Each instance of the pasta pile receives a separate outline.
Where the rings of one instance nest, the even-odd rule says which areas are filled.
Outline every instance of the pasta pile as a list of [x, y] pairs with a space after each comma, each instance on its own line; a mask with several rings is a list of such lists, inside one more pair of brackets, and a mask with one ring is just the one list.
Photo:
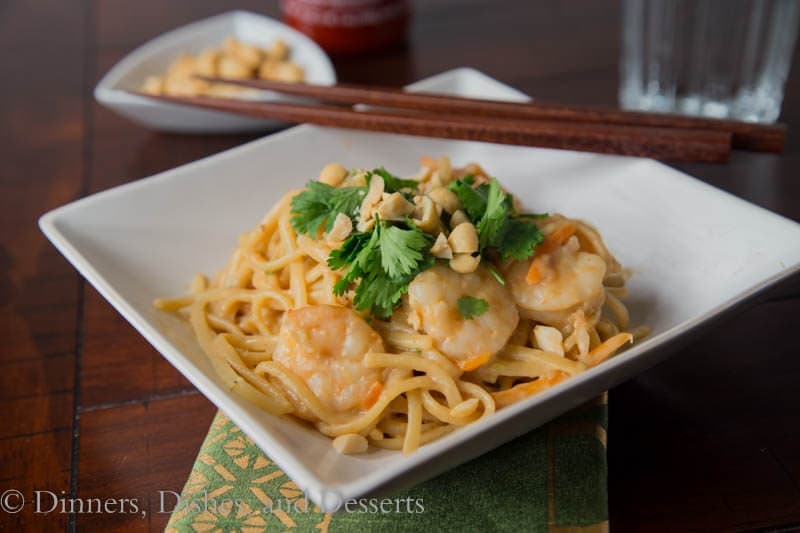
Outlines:
[[384, 170], [348, 170], [337, 164], [325, 166], [318, 181], [286, 194], [251, 232], [244, 233], [225, 267], [211, 279], [197, 275], [187, 296], [155, 301], [158, 308], [185, 316], [223, 381], [231, 389], [273, 415], [289, 415], [306, 422], [330, 438], [341, 453], [364, 453], [372, 446], [412, 453], [420, 446], [551, 387], [598, 364], [647, 333], [647, 327], [629, 329], [629, 314], [623, 302], [627, 274], [607, 249], [598, 232], [587, 223], [559, 215], [526, 215], [506, 192], [476, 164], [454, 169], [447, 158], [423, 158], [421, 171], [410, 180], [397, 178]]

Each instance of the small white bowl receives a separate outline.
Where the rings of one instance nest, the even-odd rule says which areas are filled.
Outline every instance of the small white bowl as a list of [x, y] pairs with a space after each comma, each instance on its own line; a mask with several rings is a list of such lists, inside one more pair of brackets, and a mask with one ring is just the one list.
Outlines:
[[[284, 123], [222, 112], [205, 110], [158, 101], [126, 92], [139, 90], [146, 77], [152, 75], [161, 75], [182, 52], [196, 54], [209, 47], [221, 45], [226, 37], [233, 36], [240, 40], [265, 47], [280, 37], [291, 49], [291, 58], [305, 69], [307, 82], [311, 84], [331, 85], [336, 83], [335, 71], [327, 55], [317, 44], [301, 33], [271, 18], [244, 11], [232, 11], [177, 28], [150, 41], [131, 52], [114, 66], [100, 81], [93, 92], [97, 101], [124, 116], [146, 127], [162, 131], [185, 133], [232, 133], [263, 130], [278, 127]], [[288, 97], [269, 92], [258, 92], [257, 100], [290, 101]]]

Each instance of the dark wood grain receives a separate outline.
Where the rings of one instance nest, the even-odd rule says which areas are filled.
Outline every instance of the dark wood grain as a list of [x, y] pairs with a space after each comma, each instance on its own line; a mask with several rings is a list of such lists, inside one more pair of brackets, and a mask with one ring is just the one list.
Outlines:
[[782, 124], [765, 124], [663, 113], [642, 112], [609, 107], [578, 106], [537, 100], [524, 103], [410, 92], [397, 88], [372, 85], [338, 84], [330, 86], [299, 83], [290, 83], [259, 79], [236, 79], [199, 76], [203, 80], [214, 83], [224, 83], [316, 99], [322, 102], [345, 104], [364, 104], [389, 108], [430, 112], [437, 118], [449, 115], [462, 115], [470, 118], [481, 117], [485, 120], [501, 118], [516, 120], [551, 121], [557, 123], [569, 123], [615, 125], [681, 129], [680, 135], [691, 135], [686, 130], [705, 130], [725, 132], [731, 134], [731, 148], [761, 152], [782, 153], [785, 142], [786, 127]]
[[[0, 463], [2, 470], [0, 477], [0, 495], [7, 490], [16, 490], [21, 492], [29, 501], [35, 490], [47, 490], [59, 495], [68, 495], [70, 491], [71, 463], [71, 445], [72, 429], [69, 428], [32, 434], [24, 434], [0, 440]], [[46, 532], [66, 529], [70, 517], [66, 514], [36, 514], [33, 505], [27, 504], [18, 514], [10, 514], [0, 511], [0, 529], [11, 531], [41, 531]]]
[[[80, 196], [84, 166], [84, 113], [86, 100], [83, 73], [85, 52], [83, 8], [55, 2], [4, 2], [0, 4], [0, 60], [4, 73], [0, 89], [0, 268], [0, 460], [0, 492], [16, 488], [28, 499], [35, 489], [70, 492], [70, 482], [75, 372], [79, 309], [79, 278], [40, 233], [35, 223], [39, 214]], [[0, 511], [0, 529], [11, 531], [44, 531], [65, 528], [68, 515], [38, 516], [29, 505], [16, 515]]]
[[541, 147], [620, 155], [638, 156], [670, 161], [724, 163], [730, 155], [732, 133], [708, 129], [672, 128], [558, 121], [520, 120], [485, 118], [478, 121], [468, 117], [455, 115], [389, 112], [370, 110], [357, 110], [339, 106], [265, 102], [197, 96], [144, 95], [145, 97], [166, 102], [234, 113], [246, 116], [273, 119], [296, 124], [300, 123], [437, 138], [477, 141], [510, 145]]
[[[149, 402], [139, 402], [129, 405], [91, 410], [83, 413], [81, 419], [81, 465], [79, 483], [81, 498], [136, 499], [138, 512], [78, 516], [77, 526], [79, 530], [94, 531], [161, 531], [169, 518], [169, 510], [175, 499], [165, 491], [180, 492], [215, 412], [215, 408], [196, 392], [189, 395]], [[164, 507], [160, 501], [160, 491], [164, 491]], [[129, 511], [136, 511], [131, 505]]]
[[[85, 290], [85, 341], [82, 355], [81, 408], [94, 408], [98, 406], [138, 400], [166, 394], [172, 394], [191, 389], [191, 384], [177, 372], [92, 288], [87, 286]], [[115, 372], [108, 372], [111, 367], [115, 368]]]
[[[635, 530], [640, 524], [663, 525], [662, 529], [742, 529], [796, 522], [800, 511], [800, 487], [797, 483], [800, 434], [800, 404], [790, 392], [800, 380], [800, 360], [795, 346], [777, 341], [798, 326], [797, 299], [762, 304], [721, 324], [714, 334], [705, 335], [670, 361], [612, 391], [609, 437], [612, 522], [618, 527]], [[764, 380], [768, 368], [781, 370], [769, 373], [769, 386]], [[663, 488], [653, 491], [653, 478]]]
[[[40, 234], [34, 224], [40, 213], [86, 193], [107, 189], [248, 141], [252, 136], [204, 137], [153, 134], [94, 104], [90, 88], [116, 61], [139, 44], [180, 24], [239, 7], [275, 16], [277, 2], [189, 0], [170, 1], [83, 0], [78, 2], [12, 0], [0, 3], [0, 56], [6, 75], [0, 87], [0, 336], [0, 422], [0, 489], [65, 491], [65, 495], [140, 498], [153, 510], [160, 490], [178, 490], [183, 484], [214, 409], [88, 286], [82, 289], [77, 276]], [[609, 475], [611, 525], [618, 531], [742, 529], [800, 524], [800, 411], [798, 351], [793, 335], [800, 326], [800, 279], [793, 279], [769, 292], [767, 300], [710, 328], [673, 358], [610, 392]], [[472, 66], [544, 100], [584, 105], [613, 105], [616, 97], [619, 24], [619, 6], [616, 0], [556, 2], [518, 0], [496, 3], [480, 0], [419, 0], [409, 42], [380, 54], [334, 58], [342, 82], [398, 86], [457, 66]], [[795, 220], [800, 219], [800, 62], [796, 53], [782, 118], [790, 127], [784, 155], [734, 153], [727, 165], [683, 164], [674, 166], [747, 200]], [[86, 531], [161, 529], [168, 516], [150, 512], [145, 520], [124, 515], [74, 516], [71, 527]], [[0, 514], [0, 529], [12, 531], [62, 530], [70, 525], [69, 514], [35, 515], [28, 506], [19, 515]]]

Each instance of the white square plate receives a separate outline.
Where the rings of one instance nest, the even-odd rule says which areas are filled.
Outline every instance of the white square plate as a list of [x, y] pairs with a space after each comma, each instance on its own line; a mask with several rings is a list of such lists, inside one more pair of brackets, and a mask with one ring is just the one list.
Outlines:
[[[800, 269], [800, 226], [652, 160], [304, 126], [300, 126], [208, 158], [74, 202], [42, 216], [40, 227], [61, 252], [166, 358], [256, 441], [316, 502], [329, 508], [342, 499], [403, 487], [434, 476], [530, 430], [660, 361], [679, 337], [769, 285]], [[449, 155], [457, 165], [478, 161], [533, 210], [565, 213], [595, 223], [622, 264], [634, 270], [628, 303], [634, 323], [652, 325], [653, 336], [624, 353], [561, 384], [425, 446], [409, 457], [393, 451], [377, 450], [361, 456], [343, 456], [334, 451], [327, 438], [291, 420], [270, 416], [225, 389], [186, 324], [175, 316], [155, 310], [151, 302], [158, 296], [183, 294], [195, 272], [213, 273], [224, 264], [240, 233], [253, 227], [287, 189], [305, 184], [326, 163], [335, 159], [346, 166], [369, 167], [383, 165], [399, 174], [416, 172], [420, 155]], [[413, 89], [506, 99], [524, 99], [524, 95], [474, 70], [457, 69], [416, 84]]]
[[[280, 122], [215, 111], [206, 110], [155, 100], [129, 93], [140, 89], [147, 76], [163, 74], [174, 60], [183, 52], [197, 54], [207, 48], [220, 46], [226, 37], [233, 36], [242, 41], [264, 47], [279, 38], [287, 43], [291, 51], [291, 58], [305, 69], [307, 83], [330, 86], [336, 82], [335, 71], [327, 55], [315, 42], [296, 30], [271, 18], [244, 11], [232, 11], [177, 28], [154, 39], [134, 50], [116, 64], [99, 82], [94, 92], [97, 101], [136, 122], [156, 130], [187, 133], [228, 133], [264, 130], [281, 126]], [[266, 91], [247, 94], [249, 98], [272, 101], [291, 101], [290, 97]]]

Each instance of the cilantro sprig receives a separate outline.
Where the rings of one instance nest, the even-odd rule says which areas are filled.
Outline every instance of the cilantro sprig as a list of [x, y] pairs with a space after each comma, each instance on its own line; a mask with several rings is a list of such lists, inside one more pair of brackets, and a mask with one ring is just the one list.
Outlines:
[[[409, 284], [417, 275], [435, 264], [435, 259], [430, 250], [434, 238], [420, 229], [409, 219], [398, 221], [381, 220], [376, 216], [375, 225], [368, 231], [355, 231], [328, 257], [329, 268], [343, 271], [342, 278], [334, 285], [333, 292], [340, 296], [353, 289], [353, 303], [356, 309], [369, 311], [374, 316], [384, 318], [390, 316], [408, 289]], [[486, 183], [476, 184], [472, 175], [450, 182], [449, 187], [458, 197], [478, 233], [480, 253], [487, 259], [486, 266], [498, 282], [505, 283], [502, 277], [492, 266], [492, 260], [514, 258], [522, 261], [533, 255], [535, 248], [544, 238], [532, 219], [541, 215], [516, 213], [511, 195], [504, 192], [495, 178]], [[291, 224], [298, 233], [317, 236], [321, 230], [330, 231], [337, 216], [341, 213], [356, 221], [371, 179], [378, 176], [384, 181], [384, 193], [400, 192], [410, 199], [417, 190], [418, 184], [416, 180], [402, 179], [379, 167], [365, 173], [367, 186], [335, 187], [312, 180], [305, 190], [293, 198], [291, 204]], [[488, 311], [488, 303], [481, 298], [466, 297], [458, 299], [458, 311], [469, 320]]]
[[490, 182], [474, 186], [473, 176], [468, 176], [453, 182], [447, 187], [457, 195], [470, 219], [476, 227], [479, 238], [480, 251], [484, 255], [493, 250], [503, 259], [513, 258], [519, 260], [524, 260], [534, 255], [535, 248], [544, 238], [538, 227], [530, 219], [532, 215], [519, 215], [513, 205], [513, 200], [510, 194], [504, 192], [498, 181], [493, 177]]
[[[417, 274], [433, 265], [434, 260], [429, 251], [433, 238], [416, 227], [410, 220], [395, 222], [376, 220], [375, 227], [368, 232], [355, 232], [348, 237], [339, 249], [332, 251], [327, 263], [334, 270], [346, 270], [344, 276], [334, 285], [334, 294], [341, 295], [354, 288], [354, 306], [360, 310], [368, 310], [375, 316], [388, 317], [399, 302], [410, 282]], [[355, 220], [371, 179], [376, 175], [384, 180], [384, 193], [401, 192], [409, 197], [417, 189], [418, 181], [409, 179], [402, 179], [380, 167], [365, 173], [367, 187], [335, 187], [316, 181], [309, 182], [306, 189], [291, 200], [291, 224], [298, 233], [316, 235], [323, 226], [326, 232], [331, 229], [337, 214], [342, 213]]]
[[465, 296], [457, 299], [457, 307], [460, 314], [464, 319], [471, 320], [482, 315], [488, 311], [489, 305], [487, 301], [481, 298], [469, 296]]
[[[359, 207], [369, 187], [361, 186], [336, 187], [317, 181], [309, 181], [306, 190], [294, 197], [291, 203], [291, 222], [294, 229], [299, 233], [315, 235], [323, 225], [326, 232], [330, 230], [337, 215], [341, 212], [354, 220]], [[365, 175], [368, 186], [373, 175], [380, 176], [384, 182], [384, 193], [402, 192], [409, 196], [417, 189], [418, 181], [411, 179], [402, 179], [392, 174], [382, 167], [368, 171]]]
[[291, 224], [297, 233], [316, 235], [322, 225], [328, 232], [332, 227], [336, 216], [341, 213], [354, 218], [361, 203], [367, 191], [367, 187], [343, 187], [337, 188], [319, 181], [312, 181], [307, 184], [306, 190], [293, 197], [291, 203]]
[[455, 180], [448, 185], [448, 188], [456, 194], [464, 207], [467, 214], [473, 222], [479, 220], [486, 211], [488, 198], [488, 184], [483, 184], [473, 187], [475, 181], [473, 175], [468, 175], [463, 178]]
[[345, 274], [334, 286], [334, 294], [342, 295], [354, 287], [354, 306], [360, 310], [369, 310], [373, 315], [384, 318], [389, 317], [415, 276], [433, 265], [434, 261], [429, 251], [432, 241], [430, 236], [409, 222], [393, 225], [386, 221], [378, 220], [373, 230], [369, 233], [359, 232], [352, 234], [339, 249], [332, 251], [328, 260], [329, 267], [336, 270], [346, 268]]

